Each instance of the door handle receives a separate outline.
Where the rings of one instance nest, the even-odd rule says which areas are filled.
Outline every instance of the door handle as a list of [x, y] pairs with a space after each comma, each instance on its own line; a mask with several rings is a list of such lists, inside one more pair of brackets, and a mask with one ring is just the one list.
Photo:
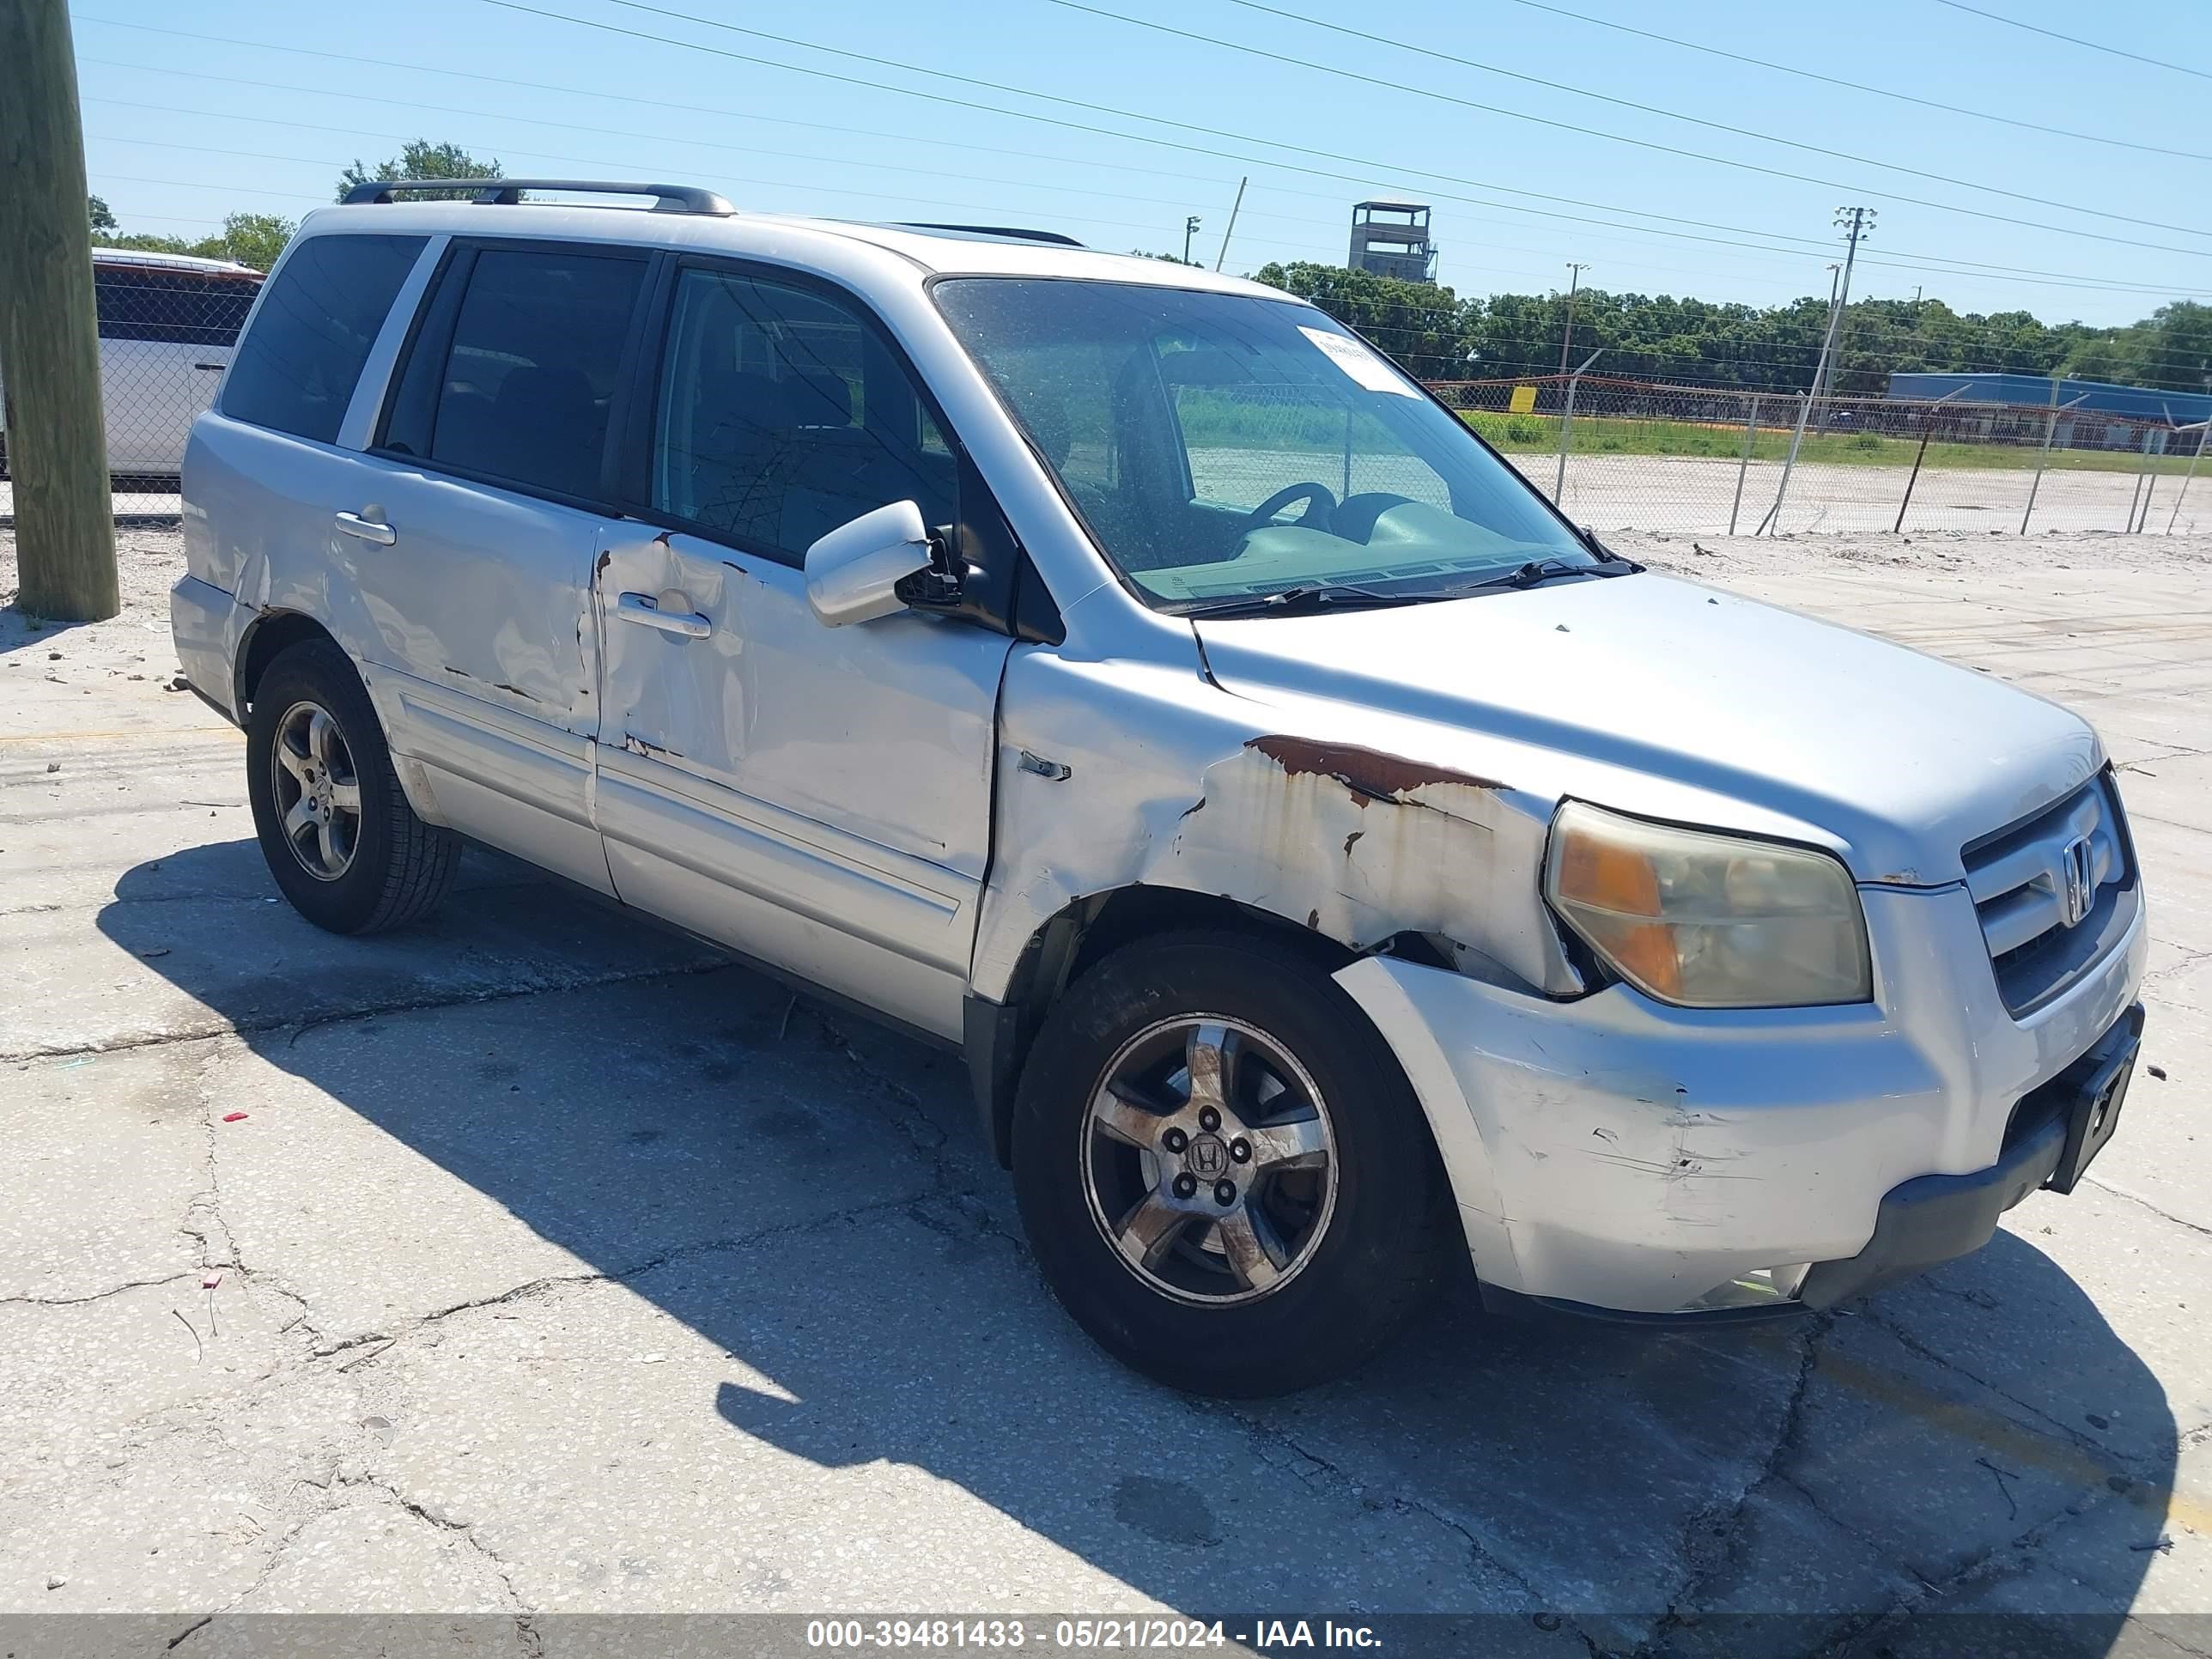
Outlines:
[[617, 614], [623, 619], [686, 638], [706, 638], [712, 633], [712, 623], [706, 616], [694, 612], [662, 611], [653, 597], [640, 593], [624, 592], [619, 595]]
[[197, 362], [192, 365], [196, 370], [210, 372], [221, 372], [228, 366], [221, 362]]
[[390, 524], [370, 520], [348, 511], [339, 511], [335, 515], [334, 520], [337, 529], [343, 533], [382, 545], [393, 545], [397, 539], [397, 529]]

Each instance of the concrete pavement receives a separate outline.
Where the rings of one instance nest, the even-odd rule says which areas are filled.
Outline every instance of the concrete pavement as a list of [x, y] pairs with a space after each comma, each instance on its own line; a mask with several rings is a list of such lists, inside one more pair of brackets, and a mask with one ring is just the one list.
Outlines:
[[[179, 567], [174, 534], [128, 532], [125, 616], [81, 629], [0, 623], [0, 1394], [10, 1426], [0, 1480], [0, 1615], [136, 1611], [181, 1655], [220, 1650], [228, 1613], [465, 1613], [468, 1650], [560, 1651], [560, 1613], [714, 1611], [1091, 1613], [1146, 1608], [1485, 1613], [1484, 1642], [1528, 1652], [1953, 1652], [1974, 1632], [2031, 1630], [2037, 1649], [2166, 1654], [2212, 1650], [2212, 543], [1855, 544], [1643, 542], [1640, 555], [1967, 661], [2081, 708], [2120, 759], [2157, 933], [2144, 1060], [2121, 1133], [2075, 1196], [2031, 1198], [1981, 1255], [1815, 1322], [1686, 1337], [1491, 1323], [1462, 1295], [1368, 1375], [1285, 1401], [1231, 1407], [1168, 1394], [1107, 1362], [1058, 1313], [1022, 1245], [1006, 1180], [978, 1144], [958, 1061], [802, 1000], [705, 951], [482, 854], [432, 924], [365, 942], [322, 935], [277, 900], [251, 836], [237, 736], [177, 690], [160, 593]], [[1960, 1611], [2027, 1618], [2029, 1626], [1960, 1625]]]

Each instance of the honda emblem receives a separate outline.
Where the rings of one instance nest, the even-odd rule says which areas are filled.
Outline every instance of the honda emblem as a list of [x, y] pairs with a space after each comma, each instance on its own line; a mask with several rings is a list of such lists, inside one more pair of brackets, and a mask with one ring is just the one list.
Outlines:
[[2069, 929], [2077, 926], [2087, 917], [2094, 903], [2095, 890], [2095, 872], [2094, 852], [2089, 837], [2081, 836], [2069, 841], [2062, 850], [2060, 891], [2063, 921]]

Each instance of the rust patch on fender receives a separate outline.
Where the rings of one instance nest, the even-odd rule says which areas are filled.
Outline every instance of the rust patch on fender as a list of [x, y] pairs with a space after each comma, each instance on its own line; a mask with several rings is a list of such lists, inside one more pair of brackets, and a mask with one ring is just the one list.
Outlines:
[[1354, 744], [1322, 742], [1285, 735], [1267, 735], [1249, 739], [1245, 746], [1276, 762], [1288, 775], [1312, 775], [1330, 777], [1345, 785], [1362, 805], [1367, 799], [1402, 799], [1407, 794], [1428, 784], [1455, 784], [1486, 791], [1507, 787], [1502, 782], [1425, 763]]

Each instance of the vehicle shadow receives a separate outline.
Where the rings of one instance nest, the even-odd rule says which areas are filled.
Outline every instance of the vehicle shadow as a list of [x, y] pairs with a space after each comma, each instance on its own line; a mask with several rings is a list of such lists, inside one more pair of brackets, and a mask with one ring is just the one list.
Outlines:
[[[125, 872], [97, 923], [109, 941], [231, 1021], [256, 1056], [471, 1188], [543, 1239], [699, 1334], [735, 1367], [707, 1401], [727, 1430], [828, 1471], [888, 1462], [951, 1483], [1108, 1579], [1179, 1609], [1495, 1614], [1522, 1641], [1571, 1624], [1606, 1650], [1797, 1653], [1844, 1637], [1917, 1651], [1892, 1610], [1973, 1604], [2021, 1540], [2076, 1515], [2135, 1502], [2154, 1534], [2178, 1456], [2173, 1417], [2159, 1382], [2067, 1273], [2015, 1231], [1930, 1278], [1821, 1321], [1675, 1334], [1486, 1320], [1464, 1287], [1363, 1376], [1285, 1401], [1226, 1405], [1172, 1395], [1105, 1361], [1059, 1313], [1023, 1247], [1006, 1179], [982, 1150], [957, 1059], [800, 1000], [744, 969], [669, 971], [574, 989], [592, 964], [639, 951], [645, 923], [579, 903], [503, 861], [470, 855], [477, 878], [424, 932], [354, 942], [315, 933], [281, 904], [233, 903], [203, 949], [182, 935], [175, 892], [267, 889], [250, 842], [191, 848]], [[1991, 1611], [2051, 1620], [2037, 1650], [2106, 1653], [2151, 1557], [2076, 1541], [2066, 1568], [2087, 1602], [1996, 1601]], [[313, 1290], [321, 1211], [385, 1200], [342, 1196], [341, 1166], [319, 1177], [305, 1148], [296, 1269], [282, 1237], [233, 1217], [247, 1261]], [[475, 999], [442, 994], [449, 960], [477, 938], [512, 954], [564, 951], [577, 973]], [[497, 1448], [477, 1444], [468, 1463], [489, 1476]]]

